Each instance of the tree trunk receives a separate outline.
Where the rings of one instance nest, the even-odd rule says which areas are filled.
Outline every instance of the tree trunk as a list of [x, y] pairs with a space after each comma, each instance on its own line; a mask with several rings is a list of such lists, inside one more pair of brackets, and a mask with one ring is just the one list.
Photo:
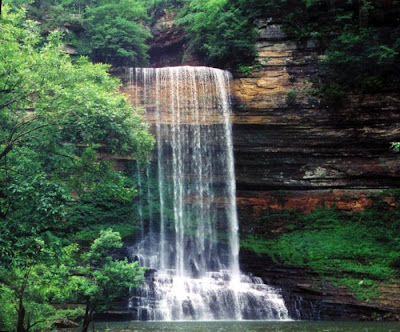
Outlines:
[[19, 332], [26, 332], [26, 330], [24, 326], [25, 314], [26, 312], [23, 304], [23, 300], [22, 297], [20, 297], [19, 302], [18, 314], [17, 327], [16, 331]]
[[91, 318], [90, 313], [90, 298], [87, 298], [86, 301], [86, 308], [83, 322], [82, 327], [82, 332], [88, 332], [90, 322]]
[[9, 152], [13, 149], [13, 144], [10, 144], [6, 145], [6, 146], [3, 151], [0, 152], [0, 160], [4, 157], [6, 157]]

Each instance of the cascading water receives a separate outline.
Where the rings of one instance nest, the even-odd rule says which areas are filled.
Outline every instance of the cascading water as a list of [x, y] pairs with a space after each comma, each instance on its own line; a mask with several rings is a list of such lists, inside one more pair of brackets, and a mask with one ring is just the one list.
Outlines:
[[[240, 274], [239, 260], [238, 217], [237, 217], [232, 135], [230, 119], [230, 73], [221, 70], [203, 67], [172, 67], [157, 69], [136, 68], [129, 71], [132, 103], [146, 107], [148, 121], [153, 124], [157, 142], [155, 160], [151, 167], [138, 172], [139, 191], [147, 200], [147, 227], [143, 222], [143, 207], [139, 208], [142, 228], [140, 241], [130, 249], [133, 257], [152, 269], [146, 284], [135, 291], [130, 303], [136, 319], [143, 320], [288, 319], [288, 313], [282, 298], [276, 290], [264, 284], [260, 278]], [[157, 180], [157, 194], [151, 186], [151, 178]], [[157, 196], [157, 211], [152, 207]]]

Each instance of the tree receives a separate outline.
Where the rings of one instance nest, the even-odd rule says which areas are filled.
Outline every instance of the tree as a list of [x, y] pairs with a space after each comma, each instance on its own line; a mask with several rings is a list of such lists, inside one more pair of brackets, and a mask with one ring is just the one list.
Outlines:
[[[75, 244], [68, 245], [56, 252], [46, 247], [44, 243], [38, 240], [36, 244], [37, 250], [27, 269], [16, 262], [12, 264], [8, 270], [0, 270], [0, 278], [7, 280], [6, 284], [0, 285], [0, 293], [5, 301], [0, 317], [4, 320], [3, 328], [14, 329], [19, 332], [49, 328], [55, 320], [83, 316], [82, 330], [87, 331], [89, 325], [93, 318], [93, 314], [104, 311], [111, 306], [114, 300], [123, 295], [132, 287], [136, 287], [143, 282], [145, 269], [139, 267], [137, 262], [129, 263], [125, 260], [115, 260], [108, 256], [116, 250], [122, 247], [120, 234], [109, 229], [101, 232], [100, 237], [95, 240], [88, 251], [80, 254], [79, 247]], [[50, 302], [64, 303], [67, 301], [76, 301], [85, 303], [85, 309], [64, 310], [53, 307]], [[38, 256], [42, 256], [39, 264]]]
[[68, 248], [55, 252], [45, 245], [44, 241], [37, 239], [33, 245], [36, 250], [30, 259], [20, 260], [16, 259], [11, 262], [7, 269], [0, 269], [0, 279], [2, 282], [0, 285], [0, 292], [3, 302], [3, 313], [0, 309], [0, 328], [8, 330], [14, 330], [18, 332], [26, 332], [32, 330], [42, 330], [51, 327], [56, 319], [61, 319], [70, 318], [74, 319], [83, 314], [83, 311], [79, 309], [67, 310], [58, 310], [49, 303], [63, 301], [67, 299], [65, 291], [70, 271], [66, 267], [66, 263]]
[[67, 31], [64, 40], [78, 49], [79, 54], [88, 56], [92, 61], [112, 64], [116, 66], [142, 66], [147, 65], [149, 57], [147, 53], [148, 47], [146, 42], [151, 36], [150, 31], [143, 26], [148, 20], [147, 11], [151, 3], [143, 0], [113, 0], [109, 1], [103, 0], [49, 0], [45, 1], [33, 0], [5, 0], [17, 9], [24, 5], [27, 9], [27, 14], [29, 18], [40, 22], [41, 35], [46, 35], [55, 30]]
[[39, 45], [44, 41], [39, 37], [35, 23], [28, 21], [24, 29], [23, 14], [19, 12], [14, 14], [6, 12], [2, 22], [2, 28], [0, 56], [0, 117], [2, 121], [0, 161], [16, 146], [22, 146], [39, 134], [60, 141], [64, 144], [69, 143], [84, 145], [103, 144], [113, 152], [130, 153], [134, 151], [142, 157], [152, 145], [152, 139], [147, 133], [147, 129], [138, 113], [133, 112], [126, 98], [117, 93], [119, 86], [118, 80], [109, 76], [105, 71], [110, 67], [103, 65], [93, 65], [84, 58], [80, 58], [75, 64], [60, 49], [60, 39], [58, 34], [51, 34], [43, 47]]
[[132, 109], [127, 99], [118, 92], [120, 85], [119, 81], [107, 74], [108, 65], [92, 64], [84, 57], [73, 61], [61, 51], [60, 34], [54, 33], [44, 39], [40, 36], [37, 24], [26, 19], [23, 10], [11, 11], [8, 6], [4, 6], [0, 22], [0, 244], [0, 287], [2, 294], [19, 299], [13, 305], [17, 310], [17, 331], [24, 331], [41, 326], [41, 310], [50, 310], [50, 297], [44, 298], [32, 291], [31, 280], [35, 280], [39, 267], [55, 266], [57, 257], [70, 242], [71, 230], [78, 230], [86, 225], [74, 225], [70, 214], [76, 205], [85, 206], [92, 195], [102, 192], [103, 202], [117, 202], [130, 206], [137, 191], [124, 174], [111, 167], [110, 162], [99, 157], [98, 153], [123, 154], [145, 161], [153, 144], [153, 139], [149, 134], [139, 110]]
[[87, 46], [82, 45], [82, 42], [78, 43], [79, 48], [84, 54], [88, 54], [93, 61], [110, 63], [116, 66], [145, 66], [148, 62], [148, 57], [146, 42], [152, 35], [139, 24], [147, 19], [147, 12], [143, 1], [133, 0], [114, 0], [112, 1], [99, 1], [97, 6], [87, 8], [84, 21], [85, 33], [83, 43], [87, 43]]
[[[95, 313], [101, 312], [109, 308], [112, 304], [114, 300], [124, 295], [132, 287], [136, 287], [144, 281], [144, 273], [146, 269], [138, 267], [138, 262], [128, 263], [126, 259], [120, 261], [113, 259], [109, 256], [112, 251], [123, 247], [119, 233], [109, 230], [102, 231], [100, 237], [94, 241], [88, 252], [82, 255], [81, 259], [77, 260], [75, 265], [76, 275], [71, 276], [69, 286], [69, 290], [76, 300], [85, 301], [85, 312], [82, 327], [83, 332], [87, 331]], [[79, 265], [80, 260], [83, 264]]]
[[107, 65], [92, 65], [83, 57], [74, 64], [60, 49], [58, 36], [51, 35], [46, 43], [39, 37], [32, 22], [23, 22], [23, 12], [9, 13], [6, 6], [1, 23], [2, 29], [0, 55], [0, 171], [1, 228], [5, 230], [0, 239], [14, 245], [25, 239], [29, 248], [29, 236], [35, 237], [48, 231], [62, 231], [67, 226], [66, 216], [69, 202], [74, 201], [69, 192], [91, 192], [106, 180], [110, 184], [102, 187], [106, 195], [116, 197], [115, 183], [121, 196], [128, 200], [136, 193], [133, 187], [104, 160], [99, 160], [95, 155], [99, 148], [110, 153], [133, 155], [144, 161], [153, 145], [153, 139], [149, 134], [140, 114], [131, 108], [126, 98], [118, 92], [119, 82], [106, 73]]

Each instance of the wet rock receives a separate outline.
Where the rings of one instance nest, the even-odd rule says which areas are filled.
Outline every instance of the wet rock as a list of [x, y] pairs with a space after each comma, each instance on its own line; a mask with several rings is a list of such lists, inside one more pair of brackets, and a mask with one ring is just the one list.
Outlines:
[[191, 319], [195, 319], [196, 317], [194, 308], [192, 303], [190, 299], [188, 297], [188, 299], [183, 301], [182, 304], [182, 310], [185, 317], [190, 317]]
[[[265, 256], [256, 255], [247, 251], [241, 250], [241, 267], [245, 272], [250, 271], [256, 275], [260, 276], [264, 281], [270, 285], [280, 289], [291, 318], [305, 320], [378, 320], [395, 321], [399, 319], [400, 315], [400, 308], [399, 304], [400, 296], [400, 280], [395, 280], [388, 285], [386, 283], [379, 286], [381, 294], [379, 298], [372, 303], [366, 303], [358, 300], [350, 290], [344, 287], [335, 287], [325, 280], [321, 279], [321, 276], [306, 269], [301, 267], [291, 266], [280, 266], [271, 261], [271, 259]], [[340, 276], [339, 270], [336, 276]]]
[[59, 319], [55, 321], [53, 325], [57, 328], [78, 328], [80, 325], [77, 323], [73, 321], [65, 319]]

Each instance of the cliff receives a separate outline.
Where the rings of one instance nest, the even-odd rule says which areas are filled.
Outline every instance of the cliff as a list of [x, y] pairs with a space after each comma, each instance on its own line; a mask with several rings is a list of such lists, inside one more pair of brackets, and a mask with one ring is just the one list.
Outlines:
[[[238, 198], [239, 206], [247, 210], [254, 207], [256, 213], [263, 204], [276, 209], [297, 207], [309, 211], [320, 204], [333, 205], [351, 211], [358, 211], [372, 202], [367, 198], [371, 191], [398, 187], [400, 183], [400, 157], [390, 149], [391, 142], [398, 140], [400, 133], [400, 97], [397, 90], [380, 91], [367, 95], [349, 94], [342, 105], [330, 105], [313, 95], [312, 81], [320, 78], [322, 51], [317, 41], [311, 40], [300, 46], [288, 40], [279, 25], [267, 20], [256, 21], [259, 32], [257, 48], [259, 66], [244, 68], [245, 75], [236, 74], [233, 83], [234, 108], [233, 127]], [[152, 67], [182, 65], [201, 65], [201, 60], [187, 50], [183, 32], [174, 22], [174, 15], [164, 11], [153, 29], [154, 38], [150, 50]], [[282, 191], [291, 191], [287, 200], [282, 200]], [[343, 195], [348, 199], [342, 200]]]
[[[254, 257], [254, 253], [242, 250], [241, 255], [241, 268], [246, 272], [262, 277], [265, 282], [280, 289], [292, 319], [307, 320], [363, 320], [368, 321], [381, 320], [396, 321], [400, 320], [400, 280], [393, 280], [389, 283], [382, 283], [379, 287], [379, 297], [373, 301], [367, 301], [358, 299], [351, 290], [343, 286], [334, 286], [318, 273], [314, 273], [304, 267], [294, 266], [280, 265], [273, 262], [266, 256], [258, 256]], [[340, 277], [342, 271], [338, 271], [335, 275]]]
[[153, 38], [150, 43], [149, 56], [150, 54], [150, 63], [151, 67], [156, 67], [177, 66], [185, 64], [188, 65], [200, 65], [203, 63], [193, 53], [188, 50], [186, 38], [182, 27], [178, 26], [176, 23], [176, 13], [164, 9], [158, 13], [157, 21], [151, 29], [151, 31]]
[[[291, 198], [286, 205], [307, 210], [312, 206], [324, 203], [341, 205], [347, 209], [359, 209], [360, 205], [368, 205], [369, 201], [365, 197], [365, 190], [399, 187], [400, 181], [399, 175], [400, 159], [390, 148], [390, 142], [397, 140], [399, 136], [400, 102], [398, 91], [377, 92], [372, 95], [349, 95], [344, 105], [331, 106], [311, 95], [311, 81], [317, 79], [320, 69], [320, 51], [316, 42], [310, 40], [301, 48], [286, 40], [278, 25], [260, 22], [259, 27], [259, 37], [258, 50], [261, 66], [248, 76], [235, 78], [232, 92], [236, 98], [234, 114], [234, 135], [236, 168], [239, 202], [242, 207], [262, 204], [262, 198], [266, 199], [265, 203], [271, 205], [271, 198], [276, 190], [288, 190], [293, 192], [295, 199]], [[345, 205], [338, 197], [343, 193], [349, 194], [349, 191], [356, 196], [360, 196], [360, 200], [354, 200], [352, 207], [347, 201]]]
[[[274, 211], [294, 209], [309, 213], [317, 207], [324, 208], [333, 206], [349, 212], [359, 212], [375, 206], [373, 197], [384, 189], [398, 187], [400, 183], [400, 157], [390, 149], [390, 143], [399, 138], [400, 98], [397, 90], [378, 91], [368, 95], [349, 94], [343, 104], [330, 105], [312, 95], [312, 82], [319, 78], [322, 66], [322, 51], [316, 41], [311, 40], [299, 46], [287, 40], [279, 25], [261, 20], [258, 24], [259, 36], [257, 47], [260, 65], [245, 76], [236, 77], [233, 84], [234, 104], [234, 140], [238, 203], [242, 236], [257, 233], [274, 235], [286, 231], [284, 222], [260, 224], [261, 217]], [[261, 276], [271, 284], [281, 288], [293, 317], [304, 319], [399, 319], [400, 298], [396, 281], [379, 283], [379, 296], [368, 303], [359, 299], [346, 287], [334, 287], [319, 274], [298, 266], [280, 266], [265, 257], [258, 257], [242, 251], [242, 268]], [[385, 208], [397, 208], [397, 203], [388, 196], [384, 201]], [[333, 277], [344, 276], [340, 270]]]
[[[350, 92], [342, 104], [329, 104], [314, 95], [312, 82], [321, 78], [323, 51], [317, 41], [311, 40], [299, 45], [288, 40], [279, 25], [270, 20], [259, 20], [257, 24], [259, 34], [257, 46], [259, 65], [241, 68], [241, 74], [235, 73], [233, 83], [233, 127], [237, 196], [242, 237], [253, 234], [279, 234], [287, 231], [285, 222], [260, 223], [260, 218], [273, 212], [295, 209], [303, 213], [309, 213], [318, 207], [324, 208], [334, 206], [341, 210], [358, 213], [374, 206], [374, 197], [385, 189], [398, 188], [400, 184], [400, 157], [390, 149], [391, 142], [399, 140], [400, 98], [397, 90], [388, 89], [365, 95], [358, 95]], [[320, 275], [305, 267], [281, 265], [273, 262], [266, 256], [260, 256], [241, 250], [241, 265], [244, 270], [263, 277], [267, 282], [281, 288], [292, 315], [299, 319], [399, 319], [400, 297], [398, 281], [383, 282], [379, 284], [379, 296], [371, 301], [361, 300], [345, 286], [333, 286]], [[187, 64], [198, 65], [202, 62], [187, 51], [184, 36], [171, 20], [165, 23], [165, 15], [163, 26], [158, 26], [151, 49], [153, 67]], [[398, 207], [398, 203], [389, 196], [382, 200], [384, 207], [390, 210]], [[340, 270], [332, 277], [341, 277]]]

